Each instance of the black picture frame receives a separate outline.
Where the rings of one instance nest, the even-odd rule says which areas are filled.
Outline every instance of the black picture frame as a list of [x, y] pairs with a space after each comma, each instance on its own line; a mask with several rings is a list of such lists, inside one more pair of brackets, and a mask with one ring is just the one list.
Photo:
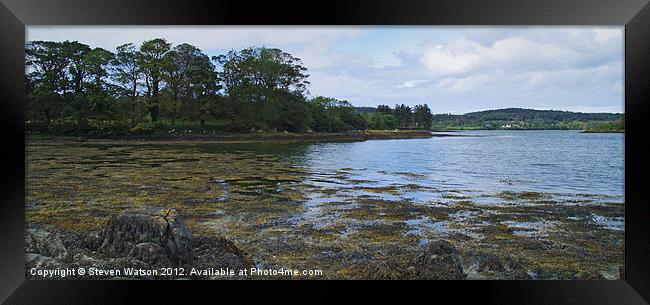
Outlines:
[[[100, 1], [44, 0], [0, 0], [0, 133], [2, 137], [0, 167], [4, 178], [0, 208], [0, 300], [8, 304], [111, 304], [161, 300], [169, 303], [172, 297], [179, 297], [186, 303], [195, 303], [194, 298], [208, 298], [210, 303], [221, 302], [226, 298], [241, 301], [265, 301], [269, 298], [298, 301], [346, 298], [337, 293], [344, 286], [365, 294], [360, 296], [396, 294], [403, 303], [412, 296], [435, 300], [472, 301], [491, 304], [644, 304], [650, 299], [650, 265], [646, 258], [650, 257], [650, 210], [644, 195], [648, 170], [648, 150], [645, 142], [650, 101], [650, 6], [647, 0], [503, 0], [481, 1], [460, 0], [430, 1], [372, 1], [368, 0], [308, 2], [181, 1], [127, 0]], [[306, 283], [193, 281], [41, 281], [24, 279], [25, 180], [24, 85], [24, 49], [26, 25], [120, 25], [124, 24], [139, 25], [278, 24], [319, 25], [625, 25], [625, 206], [625, 280], [611, 281], [447, 281], [411, 283], [398, 282], [399, 288], [387, 288], [395, 282], [372, 283], [364, 289], [356, 282], [310, 282]], [[236, 293], [234, 285], [248, 292]]]

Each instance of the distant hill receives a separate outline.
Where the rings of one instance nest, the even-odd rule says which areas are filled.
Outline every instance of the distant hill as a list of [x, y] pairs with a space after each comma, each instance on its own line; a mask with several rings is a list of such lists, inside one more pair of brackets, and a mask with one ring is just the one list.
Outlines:
[[467, 113], [462, 115], [444, 114], [437, 114], [433, 116], [433, 128], [436, 129], [567, 129], [586, 130], [603, 123], [622, 122], [624, 118], [624, 114], [602, 113], [587, 113], [563, 111], [551, 110], [540, 110], [517, 108], [508, 108], [504, 109], [490, 110]]

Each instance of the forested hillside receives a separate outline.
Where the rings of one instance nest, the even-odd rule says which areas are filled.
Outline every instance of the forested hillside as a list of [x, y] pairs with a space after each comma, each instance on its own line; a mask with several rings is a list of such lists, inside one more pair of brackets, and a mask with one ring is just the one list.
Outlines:
[[586, 113], [551, 110], [540, 110], [516, 108], [508, 108], [506, 109], [491, 110], [469, 113], [460, 115], [446, 114], [439, 114], [433, 115], [433, 120], [432, 125], [434, 129], [569, 129], [586, 130], [603, 123], [618, 122], [624, 119], [624, 114], [600, 113]]

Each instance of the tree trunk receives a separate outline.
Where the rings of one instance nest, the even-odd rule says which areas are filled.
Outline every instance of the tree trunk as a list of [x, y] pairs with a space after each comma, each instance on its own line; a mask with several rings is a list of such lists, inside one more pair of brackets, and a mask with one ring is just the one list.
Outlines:
[[136, 86], [134, 83], [133, 90], [131, 97], [132, 116], [131, 119], [131, 126], [132, 128], [136, 126], [137, 123], [136, 122], [137, 114], [138, 110], [136, 106], [137, 98]]
[[155, 97], [151, 99], [150, 102], [149, 108], [152, 121], [153, 122], [154, 122], [158, 121], [159, 117], [159, 106], [157, 103], [156, 97]]

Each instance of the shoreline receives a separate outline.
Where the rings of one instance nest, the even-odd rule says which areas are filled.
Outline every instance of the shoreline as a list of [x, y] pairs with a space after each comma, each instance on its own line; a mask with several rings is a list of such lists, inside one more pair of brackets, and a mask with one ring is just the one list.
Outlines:
[[624, 134], [625, 132], [624, 130], [620, 131], [616, 130], [602, 131], [584, 130], [580, 132], [583, 133], [617, 133]]
[[41, 134], [30, 134], [26, 136], [26, 141], [31, 142], [47, 141], [56, 140], [78, 142], [111, 142], [148, 143], [152, 142], [159, 143], [170, 143], [183, 142], [200, 143], [204, 142], [217, 143], [266, 143], [289, 142], [321, 142], [344, 141], [352, 141], [404, 139], [422, 139], [436, 137], [446, 137], [461, 136], [452, 134], [440, 133], [424, 130], [413, 130], [411, 131], [377, 131], [357, 132], [335, 133], [287, 133], [283, 132], [265, 133], [233, 133], [213, 135], [211, 134], [189, 134], [185, 133], [181, 134], [166, 134], [162, 133], [150, 134], [137, 134], [106, 136], [84, 136], [78, 137], [72, 136]]
[[[168, 144], [197, 143], [229, 144], [258, 143], [293, 143], [348, 142], [374, 140], [423, 139], [441, 137], [476, 137], [481, 135], [474, 135], [460, 134], [461, 131], [475, 131], [488, 129], [476, 129], [474, 130], [375, 130], [337, 133], [305, 132], [226, 133], [216, 134], [168, 133], [111, 135], [86, 135], [80, 136], [33, 133], [26, 134], [25, 141], [33, 143], [51, 141], [77, 143], [106, 143], [151, 144], [163, 143]], [[583, 133], [613, 133], [624, 134], [624, 131], [600, 131], [574, 130]], [[536, 129], [512, 129], [516, 131], [538, 130]]]

